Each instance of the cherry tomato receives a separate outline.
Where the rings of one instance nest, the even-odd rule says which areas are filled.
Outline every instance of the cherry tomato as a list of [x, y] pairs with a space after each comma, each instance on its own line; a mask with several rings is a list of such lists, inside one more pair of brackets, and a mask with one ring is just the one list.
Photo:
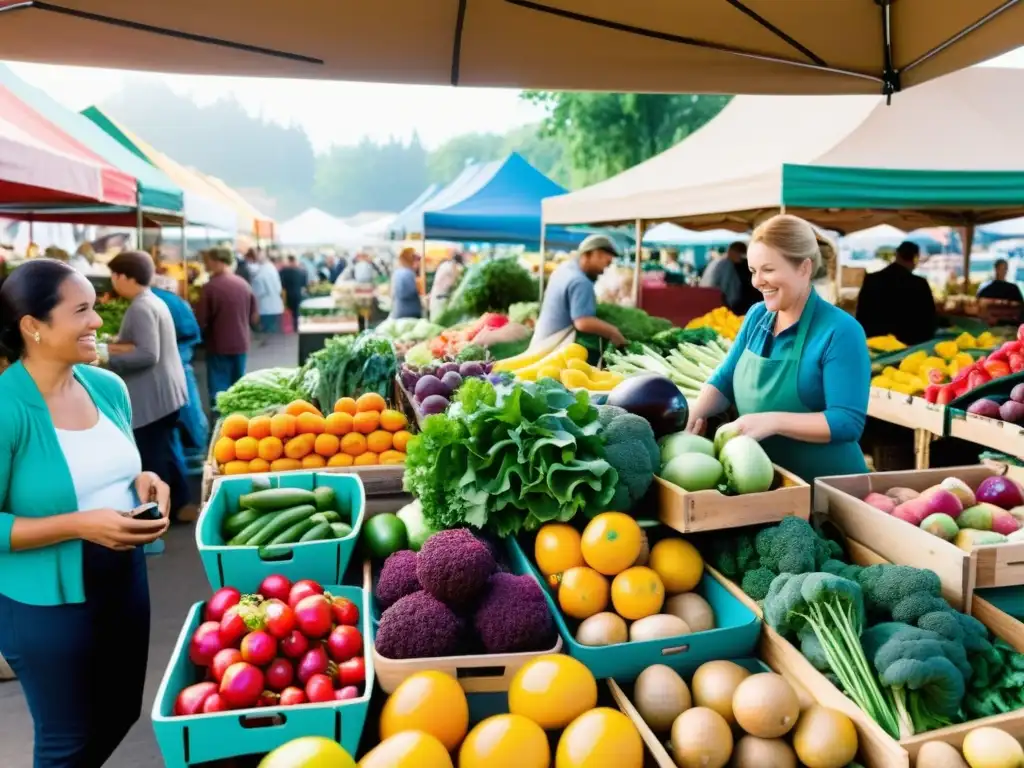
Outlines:
[[309, 701], [315, 703], [320, 703], [335, 700], [333, 681], [327, 675], [321, 674], [317, 674], [310, 677], [305, 686], [305, 693]]
[[327, 647], [332, 659], [337, 662], [344, 662], [353, 657], [361, 654], [363, 647], [363, 641], [361, 633], [354, 626], [346, 625], [340, 625], [334, 628], [327, 640]]
[[357, 685], [362, 684], [365, 680], [365, 660], [363, 655], [358, 655], [346, 661], [338, 666], [338, 674], [340, 682], [342, 686]]
[[347, 598], [339, 597], [332, 597], [331, 607], [334, 620], [338, 625], [344, 625], [357, 626], [360, 618], [359, 610], [355, 603]]
[[268, 601], [263, 604], [266, 631], [278, 639], [285, 638], [294, 630], [296, 622], [294, 609], [277, 599]]

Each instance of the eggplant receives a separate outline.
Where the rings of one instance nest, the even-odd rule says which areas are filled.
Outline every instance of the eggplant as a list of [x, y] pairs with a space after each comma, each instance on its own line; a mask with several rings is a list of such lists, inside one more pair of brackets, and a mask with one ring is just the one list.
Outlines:
[[608, 394], [607, 404], [620, 407], [647, 420], [658, 438], [681, 431], [686, 427], [689, 412], [687, 400], [676, 385], [667, 377], [655, 374], [645, 374], [626, 378]]

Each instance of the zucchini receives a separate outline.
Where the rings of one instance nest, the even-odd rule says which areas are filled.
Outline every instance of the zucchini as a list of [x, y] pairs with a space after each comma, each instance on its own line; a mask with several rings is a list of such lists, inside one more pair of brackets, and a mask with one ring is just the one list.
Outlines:
[[328, 511], [318, 512], [310, 517], [314, 522], [321, 523], [335, 523], [342, 522], [340, 514], [337, 512], [329, 509]]
[[271, 521], [262, 528], [250, 539], [246, 542], [246, 546], [260, 546], [271, 542], [275, 537], [300, 521], [306, 519], [316, 511], [312, 505], [300, 505], [269, 515]]
[[299, 505], [314, 505], [316, 500], [313, 491], [295, 488], [274, 488], [247, 493], [241, 496], [239, 506], [250, 508], [260, 511], [276, 511], [295, 507]]
[[256, 511], [251, 509], [244, 509], [239, 512], [228, 516], [224, 520], [222, 525], [223, 535], [226, 540], [240, 533], [249, 525], [262, 517], [262, 513]]
[[290, 544], [298, 542], [303, 534], [319, 525], [307, 517], [290, 526], [285, 530], [273, 537], [266, 545], [269, 546], [284, 544]]
[[346, 523], [342, 522], [332, 522], [330, 525], [334, 538], [341, 539], [351, 535], [352, 531], [352, 527]]
[[322, 512], [336, 509], [336, 495], [334, 489], [328, 486], [320, 486], [314, 489], [315, 503], [318, 511]]
[[298, 540], [300, 543], [333, 539], [332, 531], [329, 523], [323, 522], [314, 524], [312, 528], [308, 529]]
[[243, 546], [247, 545], [248, 541], [258, 533], [267, 525], [271, 522], [274, 516], [269, 514], [262, 514], [255, 520], [232, 538], [226, 541], [226, 544], [230, 546]]

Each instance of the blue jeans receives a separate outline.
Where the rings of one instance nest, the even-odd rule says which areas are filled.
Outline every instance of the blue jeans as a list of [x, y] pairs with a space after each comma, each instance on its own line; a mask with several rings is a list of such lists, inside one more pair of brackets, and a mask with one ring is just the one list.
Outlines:
[[260, 314], [260, 330], [262, 333], [273, 334], [281, 332], [281, 326], [282, 314]]
[[207, 354], [206, 361], [209, 402], [211, 411], [216, 410], [216, 395], [228, 389], [245, 374], [247, 355], [243, 354], [231, 355]]
[[204, 452], [207, 445], [207, 440], [209, 433], [209, 423], [202, 406], [198, 385], [192, 364], [184, 364], [188, 396], [188, 403], [181, 409], [178, 425], [181, 434], [183, 446], [193, 451]]
[[140, 716], [148, 659], [150, 624], [150, 602], [145, 560], [142, 547], [130, 552], [117, 552], [83, 541], [83, 553], [86, 603], [55, 606], [31, 606], [0, 595], [0, 653], [8, 661], [22, 686], [34, 724], [34, 768], [95, 768], [105, 763]]

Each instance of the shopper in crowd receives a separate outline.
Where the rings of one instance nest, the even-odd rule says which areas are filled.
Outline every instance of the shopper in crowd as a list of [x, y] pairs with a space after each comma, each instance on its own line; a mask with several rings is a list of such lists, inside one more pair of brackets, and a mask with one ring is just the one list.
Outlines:
[[737, 264], [745, 260], [747, 247], [745, 243], [737, 241], [730, 244], [725, 254], [717, 257], [707, 265], [701, 277], [700, 286], [717, 289], [722, 293], [725, 306], [735, 313], [740, 306], [743, 296], [743, 282], [738, 273]]
[[300, 307], [308, 282], [308, 277], [306, 272], [298, 263], [294, 254], [288, 254], [285, 264], [280, 270], [279, 277], [285, 296], [285, 302], [290, 313], [294, 330], [297, 334]]
[[235, 254], [233, 257], [234, 272], [247, 283], [252, 284], [252, 269], [246, 257], [244, 257], [240, 254]]
[[773, 461], [809, 482], [818, 476], [866, 473], [867, 467], [858, 442], [865, 424], [871, 369], [864, 332], [850, 315], [822, 299], [812, 287], [812, 280], [827, 269], [827, 262], [836, 258], [834, 246], [816, 233], [810, 223], [791, 215], [774, 216], [754, 230], [747, 255], [754, 284], [765, 299], [749, 311], [725, 362], [715, 371], [690, 409], [688, 431], [703, 433], [707, 419], [735, 404], [740, 418], [730, 425], [739, 433], [759, 440]]
[[977, 299], [987, 299], [1007, 301], [1020, 303], [1024, 302], [1021, 292], [1017, 284], [1007, 279], [1009, 265], [1006, 259], [1000, 258], [994, 262], [994, 278], [980, 286], [977, 295]]
[[[0, 377], [0, 499], [0, 652], [19, 678], [34, 724], [34, 768], [103, 766], [140, 716], [149, 649], [150, 601], [143, 547], [159, 538], [167, 530], [170, 490], [160, 478], [144, 469], [132, 433], [132, 407], [124, 381], [98, 366], [96, 333], [103, 323], [94, 308], [96, 297], [92, 285], [70, 265], [41, 258], [23, 264], [0, 286], [0, 353], [14, 362]], [[162, 515], [158, 520], [134, 519], [128, 515], [141, 501], [155, 500]]]
[[451, 294], [458, 284], [464, 262], [464, 255], [459, 252], [453, 252], [450, 257], [441, 263], [436, 270], [429, 297], [429, 315], [432, 320], [436, 320], [445, 311]]
[[402, 250], [397, 259], [397, 265], [391, 277], [391, 310], [390, 317], [395, 319], [408, 318], [421, 318], [423, 309], [416, 274], [416, 250], [409, 248]]
[[262, 252], [253, 249], [247, 257], [252, 274], [251, 285], [258, 305], [260, 320], [259, 330], [264, 333], [273, 334], [281, 332], [281, 319], [284, 312], [284, 304], [282, 286], [278, 270]]
[[590, 235], [579, 245], [579, 255], [556, 268], [546, 286], [542, 304], [533, 337], [533, 345], [538, 344], [556, 334], [562, 333], [572, 328], [579, 332], [601, 336], [616, 346], [624, 345], [626, 341], [619, 329], [597, 317], [597, 302], [594, 284], [597, 279], [611, 264], [618, 254], [611, 239], [602, 235]]
[[756, 304], [762, 300], [761, 293], [754, 287], [752, 276], [746, 254], [747, 249], [745, 243], [738, 243], [742, 248], [742, 256], [734, 264], [741, 288], [739, 300], [735, 306], [730, 308], [736, 315], [743, 316]]
[[258, 305], [250, 285], [230, 271], [234, 255], [228, 248], [218, 247], [203, 252], [204, 265], [211, 279], [203, 286], [197, 310], [197, 319], [205, 341], [208, 395], [211, 410], [216, 409], [216, 395], [226, 390], [245, 374], [246, 364], [251, 341], [250, 327], [258, 327], [259, 321]]
[[118, 254], [108, 264], [114, 291], [131, 302], [124, 315], [116, 343], [110, 345], [107, 366], [124, 379], [131, 397], [133, 431], [144, 469], [154, 472], [170, 485], [172, 517], [183, 511], [188, 518], [194, 519], [183, 456], [175, 451], [176, 433], [181, 411], [188, 401], [185, 373], [178, 349], [173, 319], [167, 305], [153, 294], [150, 287], [155, 272], [152, 258], [146, 252], [131, 251]]
[[336, 281], [349, 282], [353, 281], [365, 285], [372, 285], [380, 273], [369, 254], [362, 252], [358, 252], [352, 261], [339, 276]]
[[893, 262], [882, 270], [866, 276], [858, 296], [856, 316], [868, 338], [892, 334], [904, 344], [915, 345], [931, 340], [935, 335], [937, 328], [937, 313], [931, 288], [926, 278], [913, 274], [920, 255], [920, 247], [914, 242], [904, 241], [897, 248]]
[[325, 256], [323, 265], [320, 271], [320, 279], [325, 282], [334, 283], [346, 268], [346, 260], [337, 256], [333, 253], [329, 253]]

